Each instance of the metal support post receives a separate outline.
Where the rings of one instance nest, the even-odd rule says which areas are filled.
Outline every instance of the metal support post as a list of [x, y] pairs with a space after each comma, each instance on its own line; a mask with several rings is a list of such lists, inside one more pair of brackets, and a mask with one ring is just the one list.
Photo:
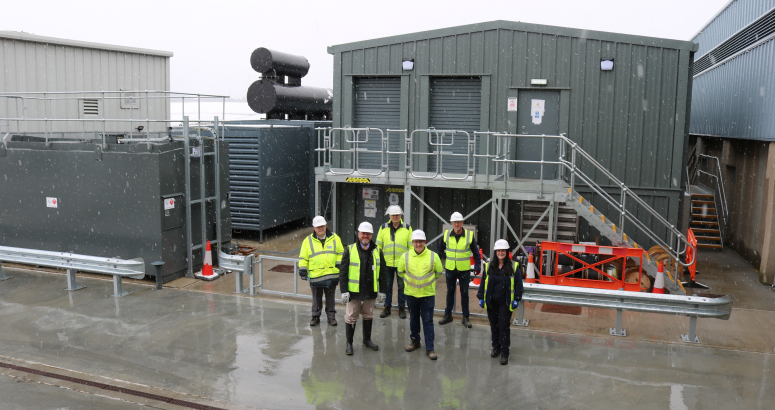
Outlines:
[[331, 230], [336, 233], [338, 228], [337, 223], [337, 217], [338, 213], [337, 204], [337, 194], [336, 190], [337, 184], [336, 182], [331, 182], [332, 212], [332, 226]]
[[85, 286], [79, 285], [76, 280], [75, 271], [74, 269], [67, 269], [66, 277], [67, 279], [67, 286], [66, 290], [72, 291], [76, 291], [86, 287]]
[[411, 185], [404, 185], [404, 214], [403, 218], [406, 225], [411, 225], [411, 196], [412, 194], [411, 189]]
[[623, 310], [621, 309], [617, 309], [617, 311], [616, 328], [610, 328], [610, 335], [613, 336], [626, 337], [626, 329], [622, 329], [622, 320]]
[[243, 262], [243, 269], [241, 272], [237, 271], [235, 275], [235, 280], [236, 288], [235, 293], [241, 294], [243, 293], [247, 293], [253, 289], [245, 289], [243, 279], [243, 274], [247, 274], [249, 277], [251, 288], [254, 283], [253, 275], [254, 263], [254, 258], [255, 258], [253, 254], [249, 254], [244, 257]]
[[215, 252], [216, 256], [221, 247], [221, 202], [222, 200], [220, 194], [220, 163], [219, 159], [220, 153], [219, 149], [220, 147], [219, 140], [221, 136], [218, 132], [219, 122], [219, 116], [214, 116], [214, 140], [213, 144], [214, 154], [214, 165], [215, 169], [214, 173], [215, 183], [215, 199], [214, 203], [216, 216], [216, 239], [217, 243]]
[[197, 132], [199, 148], [200, 152], [199, 157], [199, 179], [200, 185], [199, 196], [199, 200], [201, 231], [201, 245], [202, 255], [204, 255], [207, 241], [207, 215], [206, 174], [205, 161], [206, 157], [205, 152], [206, 152], [205, 141], [201, 136], [201, 121], [197, 123]]
[[263, 259], [259, 257], [258, 264], [258, 272], [259, 276], [258, 280], [259, 282], [256, 286], [254, 278], [255, 274], [250, 276], [250, 296], [256, 296], [256, 287], [263, 290]]
[[[320, 186], [319, 188], [320, 182], [316, 179], [315, 178], [314, 185], [314, 208], [313, 212], [315, 216], [320, 215]], [[322, 216], [325, 217], [325, 215]]]
[[294, 262], [294, 269], [293, 273], [294, 277], [294, 295], [298, 294], [298, 287], [299, 271], [298, 262]]
[[158, 261], [150, 263], [156, 268], [156, 290], [161, 290], [163, 286], [163, 268], [164, 262], [162, 261]]
[[518, 317], [513, 321], [513, 325], [527, 327], [529, 323], [529, 320], [524, 319], [524, 304], [520, 301], [518, 308]]
[[[425, 211], [424, 207], [419, 207], [418, 214], [418, 221], [417, 225], [420, 230], [424, 230], [424, 221]], [[420, 197], [424, 202], [425, 198], [425, 187], [420, 187], [419, 190], [419, 195]]]
[[192, 234], [191, 225], [192, 221], [191, 212], [191, 185], [190, 154], [189, 123], [188, 116], [183, 116], [184, 150], [184, 157], [185, 185], [186, 224], [186, 248], [187, 270], [186, 275], [189, 277], [193, 277], [192, 264]]
[[690, 316], [690, 322], [689, 331], [688, 335], [682, 334], [681, 337], [683, 342], [699, 344], [700, 342], [697, 336], [696, 337], [696, 332], [697, 316]]
[[0, 262], [0, 281], [4, 281], [13, 278], [10, 276], [8, 276], [4, 274], [2, 266], [2, 262]]
[[122, 281], [122, 277], [119, 275], [113, 275], [113, 282], [114, 292], [113, 297], [123, 297], [128, 295], [132, 293], [131, 292], [127, 292], [123, 290]]
[[495, 196], [495, 192], [493, 189], [492, 194], [493, 196], [491, 206], [490, 232], [490, 239], [489, 250], [491, 254], [494, 247], [494, 243], [496, 239], [493, 233], [495, 229], [496, 219], [496, 213], [497, 201]]

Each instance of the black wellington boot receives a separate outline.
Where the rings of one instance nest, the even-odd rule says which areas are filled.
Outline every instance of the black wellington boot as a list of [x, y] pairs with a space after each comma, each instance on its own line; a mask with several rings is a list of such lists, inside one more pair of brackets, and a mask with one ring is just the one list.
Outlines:
[[346, 323], [346, 355], [353, 355], [353, 346], [352, 344], [356, 325], [352, 324]]
[[378, 345], [374, 344], [371, 340], [371, 337], [373, 320], [363, 320], [363, 344], [368, 348], [375, 351], [379, 349]]

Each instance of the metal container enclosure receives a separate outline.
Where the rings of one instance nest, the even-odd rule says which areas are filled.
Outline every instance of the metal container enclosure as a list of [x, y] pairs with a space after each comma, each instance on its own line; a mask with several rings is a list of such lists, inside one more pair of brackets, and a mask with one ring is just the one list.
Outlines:
[[[183, 142], [139, 143], [117, 143], [115, 136], [103, 146], [102, 140], [78, 142], [50, 140], [47, 145], [42, 138], [15, 136], [0, 146], [0, 191], [0, 243], [7, 246], [126, 259], [142, 258], [146, 264], [145, 273], [155, 277], [156, 271], [151, 262], [165, 261], [163, 269], [165, 282], [184, 275], [187, 269], [184, 155]], [[222, 206], [221, 237], [224, 244], [230, 243], [231, 230], [226, 189], [222, 189], [218, 206]], [[191, 198], [195, 200], [201, 197], [198, 158], [191, 158]], [[211, 201], [207, 209], [207, 237], [216, 245], [215, 205]], [[222, 144], [219, 156], [221, 167], [221, 186], [228, 186], [228, 144]], [[206, 196], [214, 196], [213, 156], [206, 156]], [[201, 225], [200, 207], [193, 207], [191, 221], [195, 244], [200, 243]], [[203, 258], [202, 248], [193, 252], [194, 271], [201, 269]], [[204, 152], [212, 152], [212, 144], [205, 143]]]
[[[509, 98], [541, 98], [551, 103], [557, 119], [556, 133], [565, 133], [659, 212], [677, 225], [685, 181], [684, 160], [686, 155], [692, 58], [697, 46], [691, 42], [504, 21], [482, 23], [330, 46], [327, 51], [334, 56], [334, 92], [333, 127], [373, 127], [412, 130], [434, 128], [518, 133], [519, 113], [508, 109]], [[441, 191], [441, 200], [452, 202], [456, 195], [476, 200], [476, 193]], [[534, 146], [518, 147], [517, 156], [537, 158], [540, 154]], [[606, 204], [579, 186], [578, 191], [607, 213]], [[584, 221], [579, 229], [583, 240], [591, 240], [595, 235]], [[613, 70], [603, 71], [600, 64], [603, 59], [613, 61]], [[349, 223], [336, 228], [343, 232], [355, 230]], [[487, 235], [487, 223], [479, 223], [481, 236]], [[348, 204], [356, 199], [337, 198], [340, 204]], [[600, 184], [607, 183], [603, 176], [594, 174]], [[402, 69], [405, 61], [411, 62], [412, 69]], [[439, 233], [431, 228], [428, 233], [431, 237]], [[464, 207], [456, 200], [451, 207]], [[380, 220], [384, 209], [376, 209]], [[427, 212], [423, 218], [436, 218]], [[479, 213], [490, 214], [486, 208]]]
[[[0, 72], [4, 73], [0, 78], [0, 94], [33, 92], [48, 93], [49, 100], [45, 102], [39, 99], [43, 95], [27, 96], [20, 94], [14, 98], [0, 97], [0, 117], [61, 118], [93, 120], [102, 118], [125, 119], [166, 119], [170, 117], [170, 99], [161, 94], [156, 98], [151, 98], [154, 94], [139, 91], [170, 91], [170, 52], [61, 39], [9, 31], [0, 31]], [[47, 124], [50, 132], [80, 132], [103, 131], [102, 127], [97, 128], [96, 123], [71, 121], [45, 124], [41, 122], [12, 122], [0, 120], [0, 133], [13, 132], [44, 132]], [[106, 90], [126, 91], [119, 94], [105, 94], [98, 91], [80, 95], [78, 99], [51, 101], [51, 97], [59, 92], [87, 91]], [[166, 130], [165, 124], [146, 124], [147, 131], [157, 132]], [[110, 132], [123, 131], [118, 123], [111, 123], [106, 131]], [[64, 133], [65, 138], [73, 136]]]

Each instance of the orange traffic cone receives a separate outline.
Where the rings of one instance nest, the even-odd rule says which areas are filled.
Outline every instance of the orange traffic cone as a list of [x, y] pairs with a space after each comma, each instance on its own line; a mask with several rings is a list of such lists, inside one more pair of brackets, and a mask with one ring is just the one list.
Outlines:
[[201, 273], [194, 275], [198, 278], [206, 280], [214, 280], [220, 276], [213, 272], [212, 261], [212, 256], [210, 243], [211, 242], [207, 241], [203, 265]]
[[526, 279], [526, 283], [536, 283], [535, 268], [535, 267], [532, 254], [529, 254], [528, 261]]
[[661, 260], [658, 265], [658, 269], [653, 291], [653, 293], [660, 294], [664, 294], [665, 292], [664, 288], [665, 284], [664, 275], [664, 270], [663, 263]]

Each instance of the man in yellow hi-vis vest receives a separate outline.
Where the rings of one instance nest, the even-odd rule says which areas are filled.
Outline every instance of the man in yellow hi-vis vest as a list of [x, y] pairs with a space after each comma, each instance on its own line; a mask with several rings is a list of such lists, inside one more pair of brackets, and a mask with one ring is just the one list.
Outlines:
[[432, 360], [436, 360], [437, 356], [434, 351], [434, 336], [433, 313], [435, 305], [436, 281], [441, 275], [442, 270], [441, 261], [438, 255], [426, 248], [426, 236], [422, 230], [415, 230], [411, 236], [413, 247], [400, 258], [397, 266], [399, 276], [406, 281], [405, 292], [410, 318], [411, 341], [405, 351], [412, 352], [420, 347], [420, 322], [422, 318], [422, 326], [425, 339], [427, 356]]
[[479, 273], [481, 265], [481, 257], [473, 232], [463, 229], [464, 217], [458, 212], [454, 212], [451, 216], [450, 221], [453, 229], [444, 231], [443, 240], [439, 242], [437, 251], [440, 256], [445, 259], [444, 266], [446, 273], [447, 293], [445, 315], [440, 321], [440, 326], [453, 321], [451, 314], [455, 304], [456, 282], [460, 282], [461, 308], [463, 316], [461, 324], [470, 329], [472, 325], [469, 320], [469, 289], [471, 267], [470, 258], [474, 257], [474, 270]]
[[346, 306], [346, 355], [353, 355], [353, 337], [359, 315], [363, 317], [363, 345], [372, 350], [378, 350], [378, 346], [371, 341], [374, 305], [378, 301], [382, 303], [385, 299], [386, 277], [386, 267], [383, 254], [372, 240], [373, 228], [371, 224], [363, 221], [358, 228], [358, 241], [345, 249], [339, 273], [340, 290], [342, 295], [342, 301]]
[[338, 236], [327, 229], [327, 224], [323, 216], [316, 216], [313, 220], [313, 233], [302, 241], [300, 252], [299, 267], [299, 274], [303, 280], [309, 280], [312, 294], [312, 318], [309, 326], [315, 326], [319, 325], [322, 306], [322, 299], [325, 294], [326, 302], [326, 312], [329, 325], [334, 326], [338, 325], [335, 318], [335, 290], [339, 280], [339, 268], [344, 250], [341, 240]]
[[[391, 314], [393, 282], [397, 275], [397, 270], [396, 268], [399, 257], [401, 256], [412, 247], [411, 239], [412, 227], [402, 221], [402, 210], [400, 206], [396, 205], [390, 205], [387, 211], [391, 220], [381, 226], [376, 241], [377, 246], [383, 251], [387, 268], [387, 284], [386, 299], [383, 312], [380, 314], [380, 318], [385, 318]], [[399, 318], [406, 319], [405, 306], [404, 281], [398, 278], [397, 283], [397, 301]]]

